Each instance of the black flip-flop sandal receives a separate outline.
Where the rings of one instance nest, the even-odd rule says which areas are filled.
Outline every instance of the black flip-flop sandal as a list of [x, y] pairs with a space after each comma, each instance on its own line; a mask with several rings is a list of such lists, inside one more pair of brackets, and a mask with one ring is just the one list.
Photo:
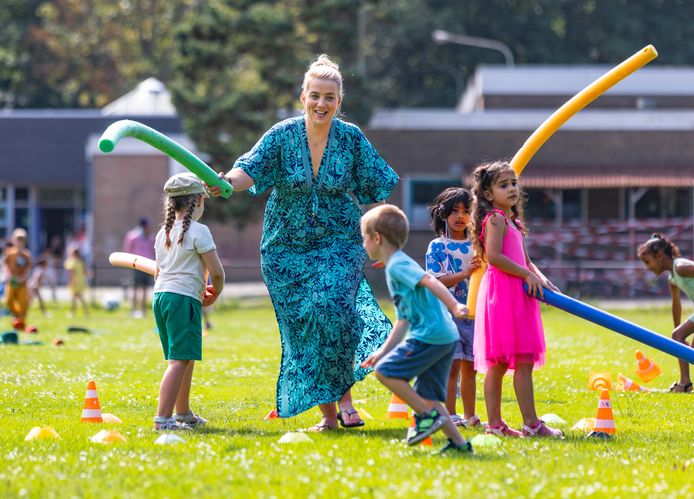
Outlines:
[[365, 425], [365, 422], [361, 419], [356, 423], [350, 424], [346, 424], [343, 420], [342, 414], [345, 413], [350, 416], [354, 414], [358, 415], [358, 411], [349, 411], [345, 410], [343, 411], [338, 411], [337, 418], [341, 426], [345, 428], [350, 428], [361, 427]]

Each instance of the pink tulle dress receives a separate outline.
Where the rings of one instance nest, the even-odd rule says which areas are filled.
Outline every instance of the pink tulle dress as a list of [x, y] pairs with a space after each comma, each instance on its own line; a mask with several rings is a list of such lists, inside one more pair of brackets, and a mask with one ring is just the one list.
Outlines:
[[[479, 288], [475, 318], [475, 329], [473, 350], [475, 369], [484, 374], [491, 366], [501, 363], [507, 364], [512, 371], [518, 363], [533, 363], [536, 368], [544, 364], [546, 350], [542, 323], [538, 301], [527, 294], [523, 287], [524, 279], [505, 273], [490, 264], [481, 281]], [[523, 245], [523, 235], [513, 221], [507, 218], [502, 210], [493, 210], [483, 219], [481, 236], [483, 243], [486, 224], [493, 212], [504, 216], [507, 227], [502, 246], [502, 253], [518, 265], [527, 268]]]

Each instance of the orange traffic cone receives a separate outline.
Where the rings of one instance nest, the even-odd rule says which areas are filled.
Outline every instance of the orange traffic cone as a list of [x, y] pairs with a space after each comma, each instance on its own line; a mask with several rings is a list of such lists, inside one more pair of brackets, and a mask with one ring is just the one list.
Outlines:
[[611, 374], [608, 372], [591, 372], [589, 375], [588, 385], [589, 389], [594, 390], [611, 389]]
[[657, 365], [656, 365], [650, 360], [640, 351], [636, 351], [635, 354], [638, 365], [636, 372], [636, 374], [645, 384], [651, 380], [661, 374], [661, 371]]
[[81, 418], [81, 422], [96, 422], [100, 423], [103, 422], [102, 414], [98, 397], [95, 381], [93, 380], [89, 380], [85, 397], [84, 407]]
[[618, 391], [648, 392], [650, 390], [638, 384], [629, 378], [620, 373], [619, 376], [618, 382], [614, 388]]
[[601, 393], [593, 430], [588, 436], [601, 437], [609, 438], [616, 433], [616, 429], [610, 399], [609, 390], [603, 389]]
[[406, 419], [409, 417], [408, 412], [408, 407], [406, 403], [400, 398], [396, 395], [392, 394], [391, 400], [388, 407], [387, 419]]
[[[409, 438], [409, 436], [415, 432], [415, 428], [416, 424], [415, 422], [414, 415], [410, 416], [410, 420], [407, 437]], [[419, 445], [428, 446], [432, 446], [433, 442], [431, 436], [424, 438], [420, 443], [419, 441]]]
[[278, 418], [278, 416], [277, 409], [274, 409], [264, 417], [265, 420], [269, 420], [273, 419]]

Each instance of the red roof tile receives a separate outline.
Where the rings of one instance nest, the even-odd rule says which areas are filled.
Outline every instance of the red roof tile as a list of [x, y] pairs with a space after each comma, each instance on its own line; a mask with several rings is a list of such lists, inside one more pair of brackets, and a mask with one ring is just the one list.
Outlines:
[[602, 188], [643, 187], [694, 187], [694, 167], [663, 166], [659, 165], [651, 167], [644, 166], [632, 167], [626, 166], [619, 168], [612, 167], [604, 168], [593, 165], [584, 168], [576, 167], [569, 168], [545, 165], [535, 165], [531, 164], [522, 172], [520, 182], [523, 187], [530, 188], [574, 189], [583, 188], [597, 189]]

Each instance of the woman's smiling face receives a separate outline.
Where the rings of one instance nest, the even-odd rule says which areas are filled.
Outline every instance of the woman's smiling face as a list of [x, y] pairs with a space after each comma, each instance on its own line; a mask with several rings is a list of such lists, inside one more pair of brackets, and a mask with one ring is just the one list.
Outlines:
[[342, 100], [339, 94], [339, 89], [337, 83], [331, 80], [317, 79], [313, 79], [309, 83], [301, 95], [301, 101], [304, 106], [307, 121], [312, 124], [317, 126], [329, 124], [337, 112]]

